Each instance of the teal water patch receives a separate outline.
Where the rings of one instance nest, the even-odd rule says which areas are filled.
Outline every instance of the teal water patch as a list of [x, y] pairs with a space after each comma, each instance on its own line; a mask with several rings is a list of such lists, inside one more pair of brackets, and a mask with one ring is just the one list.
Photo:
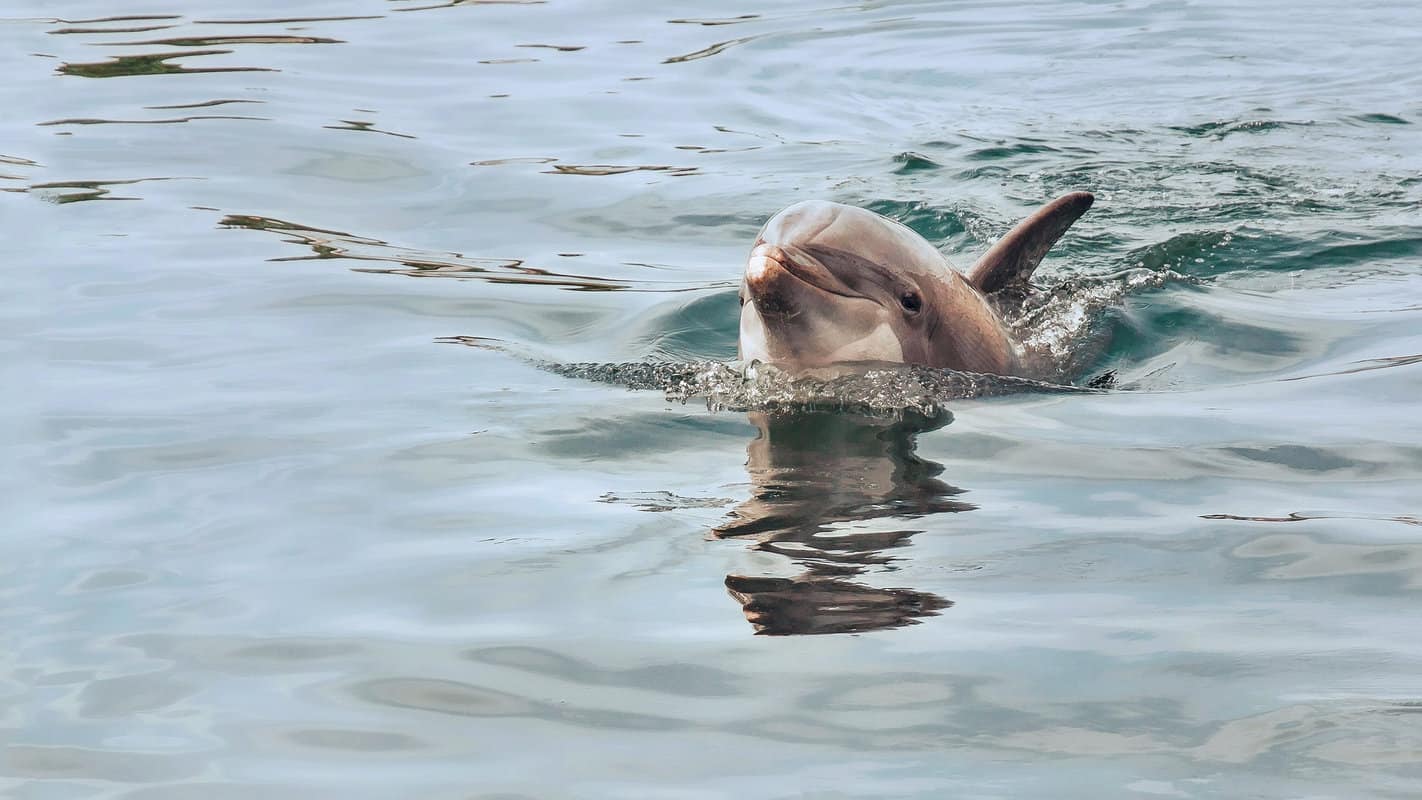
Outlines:
[[943, 197], [930, 200], [874, 200], [863, 204], [865, 208], [900, 222], [909, 227], [931, 242], [940, 242], [965, 233], [967, 227], [960, 215], [948, 207]]
[[638, 338], [640, 345], [646, 349], [649, 359], [680, 361], [709, 360], [730, 360], [736, 358], [740, 305], [737, 292], [719, 292], [697, 298], [649, 321], [650, 331]]

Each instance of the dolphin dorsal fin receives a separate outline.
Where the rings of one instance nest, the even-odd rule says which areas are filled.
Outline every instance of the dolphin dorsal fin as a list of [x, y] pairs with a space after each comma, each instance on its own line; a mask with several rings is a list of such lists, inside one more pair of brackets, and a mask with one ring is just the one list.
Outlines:
[[982, 256], [967, 273], [968, 281], [985, 294], [991, 294], [1013, 284], [1027, 280], [1050, 249], [1071, 225], [1089, 209], [1094, 201], [1094, 196], [1087, 192], [1074, 192], [1053, 200], [1019, 223]]

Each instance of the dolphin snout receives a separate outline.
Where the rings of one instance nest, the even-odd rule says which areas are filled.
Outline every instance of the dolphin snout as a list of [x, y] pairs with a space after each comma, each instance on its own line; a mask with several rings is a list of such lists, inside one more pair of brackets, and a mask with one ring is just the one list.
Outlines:
[[847, 297], [855, 296], [842, 281], [818, 258], [809, 252], [792, 244], [777, 244], [761, 241], [753, 249], [746, 265], [746, 283], [754, 298], [776, 294], [784, 295], [793, 292], [799, 295], [818, 292]]
[[748, 261], [745, 274], [748, 282], [754, 287], [754, 283], [766, 281], [775, 270], [785, 270], [788, 258], [784, 251], [777, 245], [762, 243], [753, 248]]
[[779, 246], [761, 243], [753, 249], [745, 268], [745, 283], [752, 301], [764, 314], [783, 315], [793, 313], [794, 307], [792, 299], [799, 289], [800, 282], [789, 267], [791, 259]]

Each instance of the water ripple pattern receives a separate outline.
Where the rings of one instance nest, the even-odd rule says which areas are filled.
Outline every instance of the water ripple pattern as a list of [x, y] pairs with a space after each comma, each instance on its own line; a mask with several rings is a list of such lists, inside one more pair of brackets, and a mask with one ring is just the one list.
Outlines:
[[[1397, 800], [1422, 796], [1422, 492], [1422, 5], [1399, 1], [792, 0], [735, 4], [510, 0], [254, 0], [244, 4], [11, 0], [0, 7], [0, 261], [8, 269], [0, 311], [0, 497], [0, 794], [23, 798], [885, 798]], [[752, 241], [770, 214], [808, 197], [861, 205], [912, 227], [963, 269], [1041, 202], [1080, 189], [1097, 199], [1024, 288], [998, 301], [1032, 368], [1031, 381], [881, 365], [801, 377], [737, 360], [738, 282]]]

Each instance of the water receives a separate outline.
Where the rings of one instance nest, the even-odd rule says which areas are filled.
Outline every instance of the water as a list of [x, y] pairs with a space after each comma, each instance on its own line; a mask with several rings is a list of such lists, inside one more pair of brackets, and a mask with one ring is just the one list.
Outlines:
[[[936, 2], [806, 4], [322, 2], [115, 4], [11, 0], [0, 14], [0, 55], [8, 78], [0, 130], [7, 520], [0, 584], [0, 784], [12, 797], [831, 798], [1401, 798], [1422, 795], [1422, 546], [1418, 393], [1422, 347], [1422, 13], [1410, 3]], [[961, 399], [899, 418], [722, 411], [536, 367], [513, 352], [562, 364], [697, 363], [734, 357], [737, 270], [761, 221], [790, 202], [811, 196], [861, 204], [911, 224], [963, 266], [1039, 202], [1078, 188], [1099, 198], [1038, 273], [1044, 292], [1024, 317], [1071, 383], [1114, 371], [1117, 389]], [[497, 339], [506, 350], [452, 346], [446, 337]]]

